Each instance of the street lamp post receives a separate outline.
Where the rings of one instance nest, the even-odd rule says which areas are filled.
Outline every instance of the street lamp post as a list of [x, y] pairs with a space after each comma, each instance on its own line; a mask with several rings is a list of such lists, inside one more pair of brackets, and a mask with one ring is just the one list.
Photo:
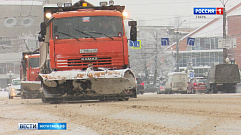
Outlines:
[[10, 84], [12, 80], [12, 76], [15, 74], [11, 72], [13, 71], [8, 71], [10, 72], [6, 74], [8, 75], [10, 79]]
[[178, 24], [176, 35], [176, 72], [179, 72], [179, 33], [178, 30], [180, 25], [181, 27], [181, 23], [182, 24], [187, 20], [182, 21], [179, 25]]

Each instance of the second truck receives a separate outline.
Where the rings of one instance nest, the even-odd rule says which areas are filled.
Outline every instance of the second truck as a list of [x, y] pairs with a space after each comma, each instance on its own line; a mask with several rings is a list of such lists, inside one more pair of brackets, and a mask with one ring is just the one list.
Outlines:
[[[108, 7], [107, 2], [101, 2], [99, 6], [95, 6], [83, 0], [81, 0], [73, 5], [70, 3], [58, 3], [58, 7], [48, 6], [44, 6], [45, 21], [41, 25], [41, 30], [39, 39], [40, 43], [40, 75], [42, 86], [42, 102], [57, 103], [64, 101], [89, 100], [93, 99], [102, 100], [116, 99], [119, 100], [127, 100], [130, 98], [136, 98], [136, 82], [134, 74], [129, 67], [130, 67], [128, 52], [128, 42], [124, 27], [124, 18], [123, 14], [125, 7], [117, 5], [118, 6], [113, 5], [113, 1], [110, 1], [110, 5]], [[136, 41], [137, 25], [136, 21], [129, 21], [128, 23], [131, 27], [130, 36], [130, 40]]]
[[38, 75], [40, 71], [39, 64], [39, 58], [40, 56], [38, 48], [37, 50], [36, 50], [32, 52], [31, 51], [22, 53], [22, 57], [20, 69], [21, 90], [21, 98], [24, 99], [37, 98], [41, 98], [40, 87], [41, 87], [41, 83], [39, 78]]
[[234, 64], [219, 64], [217, 65], [213, 65], [209, 71], [207, 78], [206, 87], [207, 93], [215, 93], [219, 92], [228, 93], [236, 93], [236, 88], [238, 82], [239, 84], [240, 80], [240, 75], [238, 65]]

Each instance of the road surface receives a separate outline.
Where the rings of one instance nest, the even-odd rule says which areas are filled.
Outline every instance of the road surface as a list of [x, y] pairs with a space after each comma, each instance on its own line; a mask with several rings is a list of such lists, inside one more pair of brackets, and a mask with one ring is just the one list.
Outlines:
[[[126, 135], [154, 135], [161, 134], [166, 135], [173, 134], [188, 135], [193, 134], [198, 135], [208, 134], [229, 135], [241, 134], [241, 94], [196, 94], [180, 94], [164, 95], [152, 93], [146, 93], [128, 101], [115, 101], [103, 102], [95, 101], [53, 104], [42, 103], [40, 99], [27, 99], [15, 98], [10, 100], [7, 96], [7, 92], [0, 92], [0, 134], [6, 135], [15, 134], [25, 135], [40, 134], [38, 135], [47, 134], [59, 134], [100, 135], [117, 135], [121, 134]], [[67, 123], [67, 130], [18, 130], [18, 123]]]

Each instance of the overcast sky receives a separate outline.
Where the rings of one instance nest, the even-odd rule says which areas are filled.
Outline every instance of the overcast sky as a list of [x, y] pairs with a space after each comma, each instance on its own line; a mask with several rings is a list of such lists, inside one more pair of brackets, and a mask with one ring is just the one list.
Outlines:
[[[124, 5], [126, 6], [126, 10], [129, 14], [129, 17], [133, 19], [138, 21], [138, 25], [151, 25], [160, 26], [171, 25], [175, 27], [176, 27], [178, 23], [180, 24], [183, 20], [187, 20], [179, 27], [199, 27], [217, 17], [217, 15], [206, 15], [206, 19], [196, 19], [196, 15], [193, 15], [193, 8], [196, 7], [223, 7], [223, 6], [220, 0], [148, 0], [150, 1], [144, 0], [114, 0], [116, 6], [117, 5]], [[229, 9], [233, 7], [241, 2], [240, 0], [224, 0], [224, 2], [228, 2], [226, 4], [226, 8]], [[106, 0], [85, 0], [95, 5], [99, 5], [99, 1], [104, 1]], [[73, 0], [74, 3], [78, 0]]]

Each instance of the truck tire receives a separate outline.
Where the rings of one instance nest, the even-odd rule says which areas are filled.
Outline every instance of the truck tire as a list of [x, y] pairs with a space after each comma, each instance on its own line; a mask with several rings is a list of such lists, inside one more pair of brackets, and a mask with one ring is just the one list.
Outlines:
[[205, 95], [206, 94], [211, 94], [211, 89], [209, 89], [206, 87]]
[[49, 100], [50, 104], [58, 104], [62, 101], [60, 99], [56, 98], [53, 98], [49, 99], [50, 101]]
[[237, 93], [237, 89], [236, 85], [234, 86], [233, 87], [233, 92], [236, 93]]
[[128, 98], [119, 98], [118, 101], [128, 101], [130, 99]]
[[230, 85], [226, 87], [226, 93], [236, 93], [237, 87], [236, 89], [235, 85]]
[[21, 99], [26, 99], [26, 95], [22, 94], [21, 95]]
[[216, 94], [217, 93], [217, 89], [215, 85], [212, 85], [211, 88], [211, 92], [212, 94]]
[[42, 103], [48, 103], [46, 98], [42, 92], [41, 97]]
[[27, 94], [25, 92], [24, 93], [22, 89], [21, 92], [21, 99], [27, 99]]
[[9, 99], [14, 99], [12, 98], [14, 97], [9, 95]]

